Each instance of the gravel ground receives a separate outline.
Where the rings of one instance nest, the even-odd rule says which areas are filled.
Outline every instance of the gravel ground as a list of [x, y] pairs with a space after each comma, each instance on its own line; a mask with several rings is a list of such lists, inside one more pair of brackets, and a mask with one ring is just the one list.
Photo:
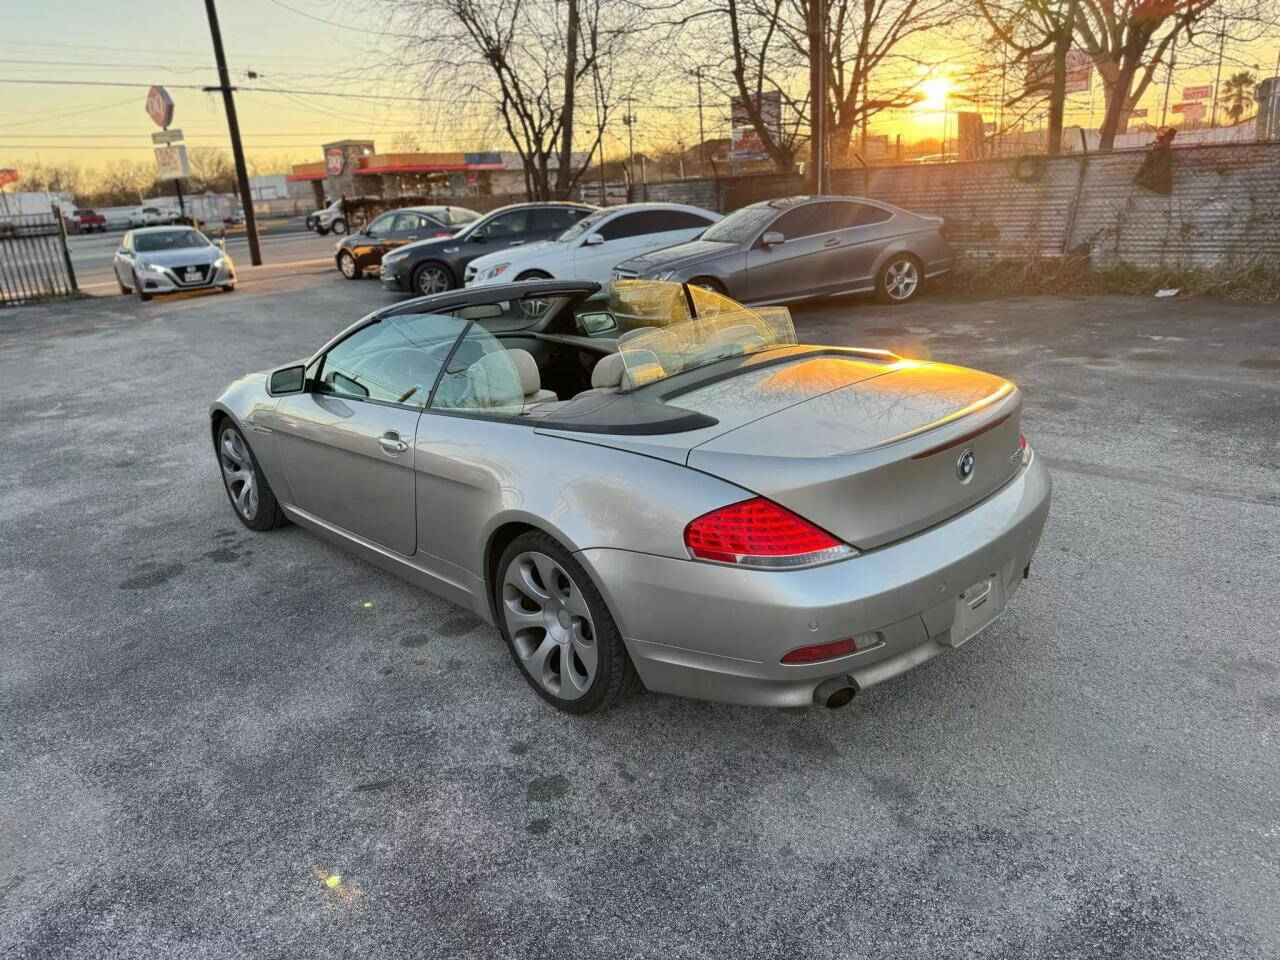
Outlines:
[[532, 695], [491, 627], [295, 528], [254, 536], [236, 522], [220, 485], [204, 422], [208, 400], [233, 376], [301, 355], [389, 295], [330, 273], [249, 284], [237, 294], [142, 303], [114, 298], [0, 313], [0, 599], [8, 613], [0, 645], [0, 957], [548, 957], [1270, 958], [1280, 955], [1280, 590], [1280, 308], [1201, 301], [1042, 297], [981, 302], [929, 297], [904, 309], [835, 300], [794, 311], [802, 340], [871, 345], [982, 367], [1015, 379], [1026, 393], [1025, 431], [1055, 473], [1055, 501], [1032, 575], [1003, 618], [978, 640], [860, 696], [844, 711], [746, 709], [643, 694], [599, 718], [562, 717]]

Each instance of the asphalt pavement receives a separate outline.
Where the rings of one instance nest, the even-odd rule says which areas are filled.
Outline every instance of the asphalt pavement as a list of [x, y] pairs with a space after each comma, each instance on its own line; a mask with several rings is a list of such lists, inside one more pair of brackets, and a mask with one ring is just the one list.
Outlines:
[[206, 423], [207, 402], [234, 376], [299, 357], [391, 295], [328, 273], [263, 277], [234, 293], [142, 302], [116, 297], [0, 312], [0, 598], [7, 615], [0, 643], [0, 957], [559, 957], [1178, 958], [1248, 960], [1280, 956], [1280, 590], [1280, 308], [1205, 300], [1034, 297], [972, 302], [933, 295], [901, 309], [837, 300], [795, 310], [801, 340], [868, 345], [980, 367], [1013, 378], [1025, 392], [1024, 432], [1055, 475], [1054, 505], [1030, 579], [984, 635], [860, 696], [844, 711], [749, 709], [641, 693], [600, 717], [558, 715], [529, 691], [493, 628], [294, 527], [255, 535], [236, 522], [218, 476]]

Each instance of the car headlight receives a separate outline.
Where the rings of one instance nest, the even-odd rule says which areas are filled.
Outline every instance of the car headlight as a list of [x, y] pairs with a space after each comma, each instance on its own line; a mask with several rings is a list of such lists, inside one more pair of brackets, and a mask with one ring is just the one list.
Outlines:
[[649, 279], [660, 281], [667, 281], [673, 279], [677, 272], [675, 269], [669, 269], [650, 275]]
[[391, 254], [384, 255], [381, 262], [385, 265], [392, 265], [405, 259], [409, 255], [405, 253], [389, 253]]
[[478, 279], [483, 280], [492, 279], [499, 276], [507, 270], [510, 265], [509, 263], [501, 263], [485, 270], [480, 274]]
[[163, 275], [165, 271], [164, 267], [155, 263], [144, 263], [140, 265], [140, 269], [144, 272], [150, 273], [158, 275]]
[[230, 270], [233, 266], [231, 259], [227, 256], [223, 255], [214, 263], [214, 269], [225, 269]]

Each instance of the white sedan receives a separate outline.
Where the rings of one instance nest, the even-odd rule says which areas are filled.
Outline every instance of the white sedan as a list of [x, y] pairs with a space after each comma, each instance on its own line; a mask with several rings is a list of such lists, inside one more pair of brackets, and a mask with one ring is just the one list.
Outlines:
[[650, 251], [691, 240], [721, 218], [720, 214], [693, 206], [663, 203], [635, 203], [603, 209], [579, 221], [554, 239], [506, 249], [477, 258], [468, 265], [465, 276], [466, 287], [540, 279], [583, 280], [604, 284], [610, 281], [613, 267], [622, 261]]

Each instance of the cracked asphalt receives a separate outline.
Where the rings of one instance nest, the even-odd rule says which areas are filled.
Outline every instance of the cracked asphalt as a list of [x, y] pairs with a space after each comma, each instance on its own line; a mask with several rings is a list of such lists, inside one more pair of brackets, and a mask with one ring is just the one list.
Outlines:
[[1055, 502], [1031, 576], [1003, 618], [981, 637], [857, 698], [846, 710], [767, 711], [642, 694], [602, 717], [557, 715], [526, 687], [493, 628], [294, 527], [256, 536], [236, 522], [218, 479], [205, 420], [208, 401], [232, 377], [302, 355], [390, 294], [325, 273], [258, 281], [233, 294], [144, 303], [115, 297], [0, 312], [0, 855], [0, 956], [17, 958], [504, 957], [1274, 958], [1280, 951], [1280, 306], [1113, 297], [963, 300], [936, 293], [902, 309], [835, 300], [794, 310], [801, 340], [869, 345], [981, 367], [1015, 379], [1026, 393], [1025, 431], [1055, 476]]

